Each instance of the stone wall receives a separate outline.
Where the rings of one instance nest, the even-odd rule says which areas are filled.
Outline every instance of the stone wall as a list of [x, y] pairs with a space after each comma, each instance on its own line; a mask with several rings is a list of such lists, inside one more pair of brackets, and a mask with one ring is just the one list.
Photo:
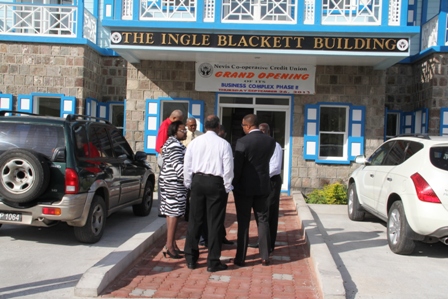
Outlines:
[[83, 47], [77, 46], [66, 46], [46, 44], [0, 43], [0, 92], [13, 94], [16, 100], [18, 94], [27, 94], [39, 92], [46, 93], [57, 93], [64, 94], [68, 96], [75, 96], [78, 100], [82, 97], [84, 68]]
[[413, 78], [412, 82], [414, 87], [413, 96], [416, 108], [420, 108], [425, 107], [429, 109], [429, 134], [435, 135], [439, 135], [440, 131], [439, 127], [440, 123], [440, 107], [448, 107], [448, 67], [448, 54], [442, 53], [435, 53], [417, 62], [413, 66]]
[[112, 100], [123, 100], [126, 93], [126, 66], [121, 58], [105, 58], [86, 46], [25, 43], [10, 43], [2, 42], [0, 46], [0, 92], [12, 94], [17, 104], [17, 94], [28, 94], [37, 92], [62, 94], [76, 97], [77, 101], [77, 113], [84, 113], [84, 98], [91, 97], [101, 101]]
[[406, 112], [416, 110], [422, 108], [428, 108], [429, 112], [429, 135], [439, 135], [440, 117], [440, 107], [448, 107], [448, 54], [442, 53], [434, 53], [411, 65], [405, 64], [398, 64], [391, 67], [387, 71], [386, 105], [391, 109], [401, 110]]
[[385, 96], [385, 85], [386, 75], [385, 71], [378, 71], [370, 67], [358, 66], [318, 66], [316, 70], [316, 95], [296, 95], [294, 99], [293, 146], [292, 159], [291, 186], [292, 190], [300, 190], [306, 193], [316, 188], [320, 188], [327, 184], [338, 182], [346, 182], [351, 172], [360, 166], [354, 163], [350, 165], [333, 165], [317, 164], [312, 161], [303, 160], [304, 111], [305, 105], [321, 102], [348, 103], [355, 105], [362, 105], [366, 107], [366, 116], [365, 133], [366, 139], [365, 154], [370, 155], [383, 141], [384, 108]]
[[[303, 143], [304, 125], [303, 112], [305, 104], [320, 102], [340, 102], [366, 106], [367, 121], [366, 126], [366, 153], [370, 154], [383, 140], [384, 105], [385, 89], [385, 71], [376, 71], [368, 67], [352, 67], [318, 66], [316, 73], [316, 95], [304, 96], [295, 96], [294, 101], [293, 124], [293, 138], [291, 184], [292, 189], [308, 190], [321, 187], [325, 184], [347, 180], [349, 174], [359, 165], [318, 165], [311, 161], [303, 161]], [[126, 136], [134, 150], [143, 150], [143, 137], [145, 105], [145, 99], [155, 99], [159, 97], [183, 97], [203, 100], [205, 104], [205, 116], [215, 112], [215, 93], [198, 92], [194, 90], [195, 77], [194, 62], [143, 61], [139, 64], [128, 64], [127, 108]], [[151, 155], [150, 159], [154, 169], [158, 169], [156, 165], [155, 157]]]
[[[214, 109], [215, 93], [199, 92], [195, 91], [195, 62], [153, 61], [143, 61], [138, 64], [128, 64], [126, 117], [126, 137], [131, 146], [134, 150], [143, 150], [143, 139], [144, 123], [145, 103], [146, 99], [156, 99], [160, 97], [185, 98], [191, 98], [197, 100], [201, 100], [205, 102], [205, 115], [214, 114]], [[157, 169], [155, 157], [151, 155], [150, 159], [153, 169]]]

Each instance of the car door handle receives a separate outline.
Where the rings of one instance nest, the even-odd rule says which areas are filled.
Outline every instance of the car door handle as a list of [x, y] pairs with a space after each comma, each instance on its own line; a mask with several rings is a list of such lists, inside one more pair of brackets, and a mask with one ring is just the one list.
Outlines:
[[388, 177], [387, 180], [388, 181], [392, 181], [392, 178]]

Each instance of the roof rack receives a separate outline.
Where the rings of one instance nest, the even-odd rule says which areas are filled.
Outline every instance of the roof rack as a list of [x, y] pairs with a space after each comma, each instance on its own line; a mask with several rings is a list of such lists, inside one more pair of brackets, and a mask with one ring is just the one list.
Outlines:
[[413, 137], [425, 139], [430, 139], [430, 137], [428, 133], [407, 133], [403, 134], [400, 134], [393, 137]]
[[79, 119], [90, 120], [94, 120], [103, 122], [107, 124], [111, 124], [107, 119], [103, 118], [90, 116], [88, 115], [70, 114], [66, 117], [67, 122], [68, 121], [72, 121], [71, 122], [75, 121]]
[[19, 111], [11, 110], [3, 110], [1, 111], [0, 112], [0, 116], [4, 116], [7, 114], [5, 113], [10, 113], [12, 115], [22, 114], [36, 116], [40, 116], [40, 115], [32, 113]]

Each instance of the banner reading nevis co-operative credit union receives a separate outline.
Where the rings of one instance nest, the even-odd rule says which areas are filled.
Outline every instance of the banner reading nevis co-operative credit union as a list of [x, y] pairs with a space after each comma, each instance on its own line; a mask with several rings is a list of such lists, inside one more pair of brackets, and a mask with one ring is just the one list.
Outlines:
[[316, 67], [308, 65], [262, 65], [254, 64], [232, 63], [196, 62], [196, 84], [195, 86], [197, 91], [232, 92], [263, 93], [294, 94], [315, 94], [315, 73]]

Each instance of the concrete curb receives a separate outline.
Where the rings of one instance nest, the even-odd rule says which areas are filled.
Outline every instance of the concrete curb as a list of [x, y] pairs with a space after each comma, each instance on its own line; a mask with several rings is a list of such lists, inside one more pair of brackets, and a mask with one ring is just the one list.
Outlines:
[[157, 240], [161, 236], [166, 233], [166, 222], [165, 218], [157, 218], [146, 227], [139, 232], [85, 272], [77, 284], [74, 290], [75, 295], [79, 297], [96, 297], [100, 295], [103, 290], [127, 268]]
[[311, 258], [317, 278], [320, 283], [320, 288], [322, 296], [326, 299], [338, 298], [346, 298], [346, 295], [342, 277], [332, 256], [323, 236], [322, 232], [324, 228], [319, 226], [312, 215], [310, 210], [303, 197], [300, 191], [294, 191], [292, 194], [300, 220], [301, 221]]

